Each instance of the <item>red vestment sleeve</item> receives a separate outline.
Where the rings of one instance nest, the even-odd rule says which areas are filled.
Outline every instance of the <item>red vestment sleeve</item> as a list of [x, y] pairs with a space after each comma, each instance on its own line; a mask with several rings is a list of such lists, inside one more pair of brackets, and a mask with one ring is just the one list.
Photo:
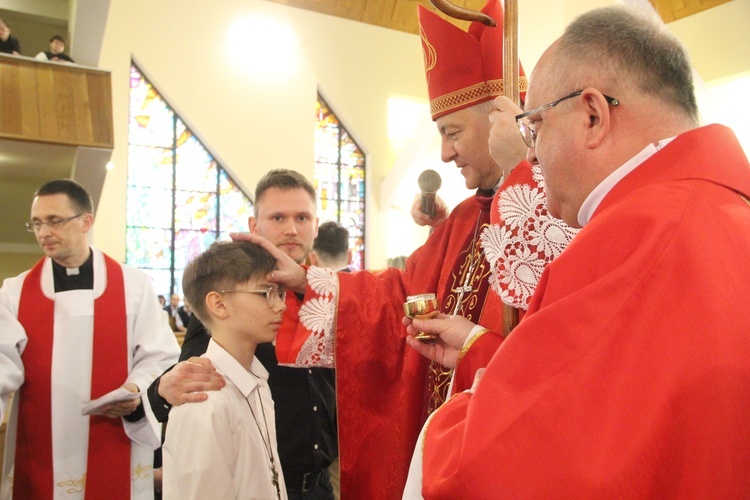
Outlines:
[[477, 339], [466, 352], [457, 365], [454, 373], [453, 384], [453, 393], [458, 393], [470, 389], [473, 383], [476, 372], [478, 369], [486, 367], [493, 356], [503, 341], [502, 335], [491, 331], [488, 331]]

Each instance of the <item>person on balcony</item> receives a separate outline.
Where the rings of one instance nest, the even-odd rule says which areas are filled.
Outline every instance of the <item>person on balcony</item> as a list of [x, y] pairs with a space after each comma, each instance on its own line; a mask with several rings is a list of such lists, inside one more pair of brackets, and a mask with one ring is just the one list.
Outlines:
[[0, 53], [6, 53], [16, 55], [20, 55], [21, 49], [18, 39], [11, 36], [11, 28], [0, 18]]
[[60, 35], [54, 35], [49, 41], [50, 50], [44, 51], [38, 53], [35, 58], [39, 60], [45, 60], [49, 61], [73, 63], [75, 62], [70, 56], [64, 53], [66, 43], [64, 38]]

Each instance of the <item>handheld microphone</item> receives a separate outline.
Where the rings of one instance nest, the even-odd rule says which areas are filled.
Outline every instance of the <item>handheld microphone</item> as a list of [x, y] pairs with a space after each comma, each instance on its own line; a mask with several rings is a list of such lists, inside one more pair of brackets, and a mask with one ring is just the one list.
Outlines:
[[427, 169], [420, 174], [418, 179], [418, 183], [421, 193], [420, 209], [425, 215], [433, 216], [435, 212], [435, 196], [437, 191], [441, 186], [442, 181], [440, 175], [435, 171], [431, 169]]

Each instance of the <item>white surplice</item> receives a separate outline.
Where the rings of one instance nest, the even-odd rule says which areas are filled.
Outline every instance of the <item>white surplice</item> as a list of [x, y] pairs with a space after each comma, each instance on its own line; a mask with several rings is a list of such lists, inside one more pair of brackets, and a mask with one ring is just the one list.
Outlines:
[[[52, 349], [52, 428], [55, 499], [84, 499], [84, 492], [80, 485], [86, 470], [89, 425], [89, 417], [81, 415], [82, 404], [90, 399], [92, 361], [94, 300], [102, 294], [106, 286], [106, 268], [102, 253], [93, 247], [94, 290], [76, 290], [54, 293], [51, 259], [46, 259], [42, 271], [42, 293], [55, 302], [54, 342]], [[177, 361], [179, 347], [160, 306], [155, 292], [147, 276], [138, 270], [122, 266], [126, 300], [128, 344], [128, 378], [121, 383], [133, 383], [144, 392], [155, 378]], [[17, 320], [20, 296], [27, 271], [16, 277], [5, 280], [0, 292], [0, 417], [4, 415], [9, 394], [19, 389], [25, 379], [21, 356], [28, 341], [24, 328]], [[141, 400], [147, 416], [136, 422], [123, 421], [125, 431], [131, 441], [131, 499], [153, 499], [153, 450], [160, 445], [160, 427], [144, 394]], [[15, 448], [15, 436], [18, 405], [13, 402], [8, 427], [1, 498], [10, 498]], [[49, 425], [40, 421], [39, 425]]]

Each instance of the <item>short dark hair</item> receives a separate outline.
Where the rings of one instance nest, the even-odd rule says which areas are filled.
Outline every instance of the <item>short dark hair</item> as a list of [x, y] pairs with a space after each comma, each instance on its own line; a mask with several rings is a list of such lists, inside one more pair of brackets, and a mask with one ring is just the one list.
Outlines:
[[333, 258], [345, 255], [349, 249], [349, 233], [347, 229], [338, 223], [333, 221], [329, 221], [319, 225], [318, 234], [313, 243], [313, 250], [317, 252]]
[[259, 181], [256, 186], [254, 204], [255, 214], [257, 217], [257, 206], [262, 195], [270, 188], [277, 188], [282, 190], [303, 189], [309, 194], [313, 202], [316, 203], [316, 191], [312, 184], [300, 173], [289, 169], [273, 169], [264, 175]]
[[51, 43], [56, 40], [62, 42], [65, 46], [66, 42], [64, 38], [64, 37], [58, 34], [54, 35], [50, 38], [49, 43]]
[[84, 213], [89, 213], [93, 214], [93, 202], [91, 197], [84, 187], [75, 181], [70, 179], [60, 179], [46, 182], [34, 192], [34, 197], [58, 194], [65, 194], [73, 204], [75, 208]]
[[207, 325], [212, 322], [206, 308], [205, 299], [209, 292], [233, 288], [236, 284], [245, 282], [253, 278], [263, 277], [274, 270], [277, 262], [275, 258], [259, 245], [247, 242], [229, 242], [224, 241], [213, 243], [208, 249], [189, 263], [183, 273], [183, 289], [186, 301], [200, 321]]

